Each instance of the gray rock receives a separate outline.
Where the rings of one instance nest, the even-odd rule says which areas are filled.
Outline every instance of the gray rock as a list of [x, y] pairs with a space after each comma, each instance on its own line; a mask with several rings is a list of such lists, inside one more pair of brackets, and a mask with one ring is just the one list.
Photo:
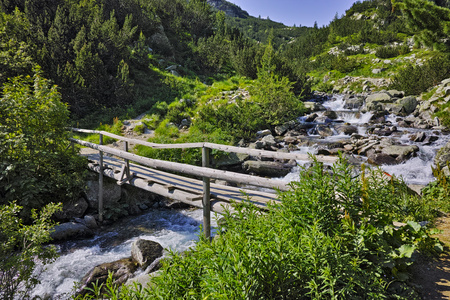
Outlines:
[[393, 97], [398, 98], [403, 98], [404, 96], [404, 92], [395, 90], [388, 90], [387, 93]]
[[392, 156], [395, 158], [399, 156], [409, 157], [413, 155], [417, 152], [419, 151], [419, 150], [418, 146], [414, 145], [392, 145], [386, 147], [382, 149], [382, 153]]
[[335, 129], [338, 133], [347, 135], [351, 135], [355, 133], [358, 133], [358, 129], [356, 126], [343, 124], [344, 125], [337, 125], [336, 124]]
[[320, 103], [314, 102], [304, 102], [304, 105], [307, 110], [311, 112], [320, 111], [326, 109]]
[[370, 95], [366, 97], [366, 103], [370, 103], [374, 102], [381, 103], [391, 103], [392, 101], [392, 99], [391, 95], [386, 92], [378, 92], [380, 93], [375, 93]]
[[112, 262], [99, 265], [90, 270], [81, 280], [81, 285], [77, 292], [77, 295], [85, 295], [91, 292], [86, 288], [92, 288], [94, 284], [100, 285], [106, 283], [109, 273], [112, 273], [113, 284], [118, 285], [125, 283], [128, 279], [132, 277], [133, 273], [137, 270], [138, 264], [130, 258], [125, 258], [120, 260]]
[[364, 98], [359, 96], [351, 95], [346, 95], [344, 98], [345, 103], [344, 106], [345, 109], [357, 109], [363, 106], [364, 102]]
[[368, 156], [368, 163], [376, 165], [394, 165], [398, 163], [395, 158], [387, 154], [381, 153], [374, 153]]
[[272, 135], [272, 132], [268, 129], [264, 130], [262, 130], [257, 132], [257, 137], [263, 137], [268, 135]]
[[137, 262], [140, 266], [144, 270], [155, 260], [163, 255], [163, 247], [159, 243], [149, 240], [139, 239], [132, 243], [131, 249], [131, 253], [133, 260]]
[[276, 134], [280, 136], [284, 134], [289, 130], [291, 125], [289, 124], [291, 123], [284, 123], [286, 124], [279, 125], [274, 128]]
[[211, 164], [217, 168], [221, 168], [233, 166], [242, 164], [245, 160], [248, 160], [250, 156], [248, 154], [236, 153], [229, 153], [228, 155], [224, 155], [217, 158], [213, 158]]
[[334, 111], [328, 110], [324, 112], [323, 115], [324, 117], [334, 120], [338, 118], [337, 113]]
[[72, 219], [75, 218], [79, 218], [83, 216], [86, 211], [88, 207], [88, 204], [84, 198], [81, 197], [77, 199], [78, 200], [68, 202], [63, 204], [63, 206], [62, 210], [55, 213], [55, 217], [59, 220], [67, 221]]
[[405, 97], [405, 98], [398, 99], [396, 103], [400, 104], [402, 107], [403, 111], [407, 114], [411, 114], [416, 108], [418, 104], [416, 97]]
[[268, 136], [264, 136], [261, 141], [264, 143], [264, 148], [271, 147], [273, 146], [274, 148], [277, 144], [277, 142], [276, 142], [274, 137], [271, 135], [266, 135]]
[[328, 137], [333, 135], [333, 131], [332, 130], [329, 126], [325, 125], [318, 125], [316, 128], [318, 134], [323, 137]]
[[90, 215], [86, 215], [85, 217], [84, 215], [84, 223], [89, 229], [93, 229], [98, 228], [98, 225], [94, 217]]
[[50, 235], [53, 240], [62, 240], [82, 238], [89, 237], [93, 236], [93, 233], [88, 227], [83, 224], [74, 222], [70, 222], [66, 223], [63, 223], [54, 227], [53, 230]]
[[243, 165], [243, 169], [248, 172], [257, 174], [261, 176], [276, 177], [282, 177], [287, 175], [291, 170], [293, 166], [292, 165], [284, 164], [278, 162], [264, 161], [246, 161]]
[[372, 72], [373, 74], [377, 74], [381, 73], [387, 69], [384, 68], [376, 68], [378, 69], [373, 69]]

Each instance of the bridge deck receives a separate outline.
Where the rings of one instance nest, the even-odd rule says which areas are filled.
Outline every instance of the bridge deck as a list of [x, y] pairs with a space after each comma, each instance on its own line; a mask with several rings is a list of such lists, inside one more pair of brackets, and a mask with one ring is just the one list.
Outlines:
[[[171, 199], [180, 201], [196, 207], [202, 207], [203, 188], [203, 184], [202, 180], [181, 176], [143, 166], [130, 163], [130, 173], [135, 173], [131, 180], [126, 181], [126, 184], [130, 184], [135, 186]], [[277, 195], [273, 193], [222, 185], [220, 184], [211, 183], [210, 191], [211, 197], [211, 211], [222, 212], [227, 205], [228, 207], [231, 201], [246, 201], [248, 196], [251, 202], [263, 208], [267, 205], [268, 202], [277, 201]], [[122, 171], [124, 164], [124, 160], [105, 155], [103, 156], [104, 166], [104, 175], [117, 180], [119, 182], [122, 178]], [[89, 168], [98, 173], [100, 172], [99, 161], [99, 154], [97, 153], [84, 154], [90, 160]]]

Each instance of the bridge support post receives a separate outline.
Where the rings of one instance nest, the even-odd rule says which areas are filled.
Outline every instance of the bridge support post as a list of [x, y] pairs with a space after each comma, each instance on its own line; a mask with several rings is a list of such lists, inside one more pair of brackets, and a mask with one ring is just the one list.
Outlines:
[[[211, 214], [210, 191], [210, 177], [203, 177], [203, 228], [206, 239], [211, 239]], [[202, 167], [209, 167], [210, 149], [203, 146], [202, 151]]]
[[[130, 164], [128, 159], [125, 159], [126, 173], [126, 177], [129, 178], [130, 178]], [[124, 141], [124, 151], [127, 152], [128, 152], [129, 148], [128, 150], [128, 141]]]
[[[103, 151], [99, 151], [99, 162], [100, 166], [99, 175], [99, 188], [98, 201], [98, 205], [99, 221], [103, 223]], [[103, 136], [101, 133], [99, 139], [99, 144], [103, 146]]]

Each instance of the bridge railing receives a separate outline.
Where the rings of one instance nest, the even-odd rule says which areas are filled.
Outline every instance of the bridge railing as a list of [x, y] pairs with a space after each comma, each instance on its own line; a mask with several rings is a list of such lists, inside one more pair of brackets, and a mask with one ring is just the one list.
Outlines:
[[[286, 182], [279, 179], [272, 179], [255, 176], [210, 168], [209, 162], [210, 150], [213, 149], [228, 152], [247, 154], [252, 156], [288, 160], [292, 159], [299, 160], [310, 160], [311, 158], [308, 154], [290, 153], [286, 153], [246, 148], [209, 143], [158, 144], [125, 137], [117, 135], [104, 131], [91, 130], [75, 128], [68, 128], [74, 132], [94, 134], [99, 134], [99, 144], [89, 142], [73, 138], [69, 138], [71, 142], [98, 150], [100, 155], [99, 198], [99, 211], [100, 221], [102, 221], [103, 209], [103, 153], [107, 153], [124, 159], [128, 178], [130, 177], [129, 170], [129, 161], [133, 161], [152, 168], [196, 176], [201, 176], [203, 179], [203, 212], [204, 230], [206, 235], [210, 237], [210, 180], [211, 178], [246, 184], [263, 187], [275, 188], [283, 191], [288, 189]], [[128, 147], [129, 143], [137, 144], [150, 147], [156, 149], [177, 149], [202, 148], [202, 167], [182, 163], [159, 160], [141, 156], [128, 152]], [[103, 136], [107, 136], [124, 142], [124, 151], [120, 150], [103, 145]], [[323, 162], [334, 163], [337, 158], [318, 155], [316, 159]]]

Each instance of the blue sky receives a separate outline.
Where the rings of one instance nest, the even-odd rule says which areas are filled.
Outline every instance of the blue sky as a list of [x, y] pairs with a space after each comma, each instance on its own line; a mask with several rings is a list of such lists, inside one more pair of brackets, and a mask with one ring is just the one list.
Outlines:
[[289, 26], [298, 25], [312, 27], [316, 20], [319, 27], [328, 25], [338, 12], [339, 17], [357, 1], [353, 0], [270, 0], [228, 0], [228, 1], [237, 5], [247, 12], [252, 16], [265, 18], [269, 17], [271, 20], [283, 23]]

